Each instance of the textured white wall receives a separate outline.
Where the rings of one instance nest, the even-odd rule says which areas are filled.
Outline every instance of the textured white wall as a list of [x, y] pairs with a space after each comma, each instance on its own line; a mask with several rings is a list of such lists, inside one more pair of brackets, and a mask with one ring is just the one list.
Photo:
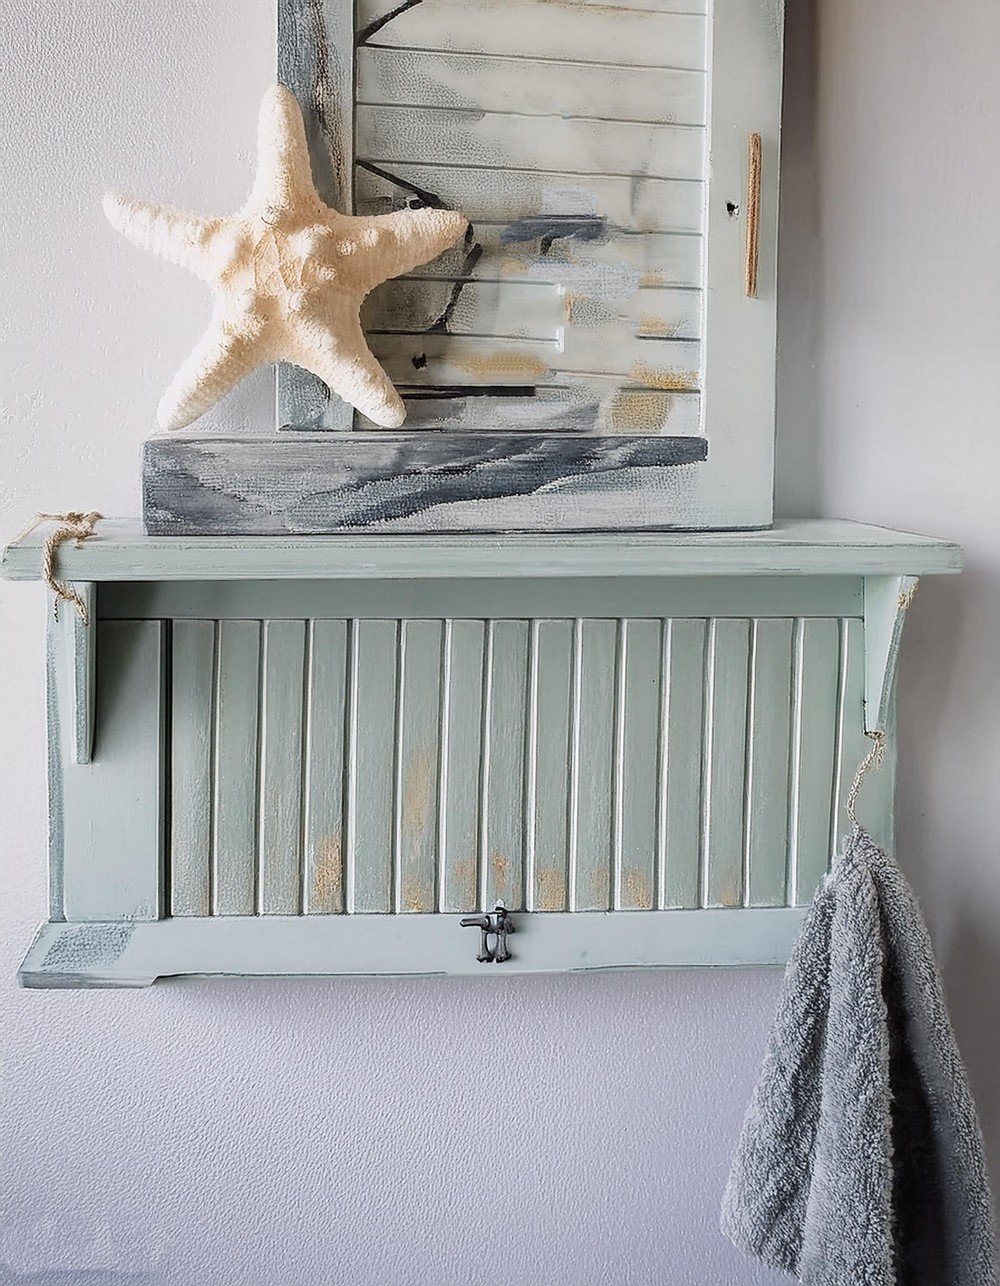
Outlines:
[[[757, 1286], [778, 1281], [730, 1251], [714, 1229], [730, 1149], [760, 1058], [778, 981], [773, 971], [440, 982], [162, 984], [144, 993], [19, 993], [10, 983], [28, 938], [45, 911], [42, 686], [43, 595], [37, 587], [0, 586], [3, 703], [0, 724], [0, 1282], [240, 1286], [449, 1286], [489, 1280], [532, 1286]], [[965, 541], [970, 569], [959, 581], [925, 586], [907, 633], [902, 678], [902, 857], [927, 906], [996, 1164], [998, 1147], [1000, 697], [995, 672], [1000, 606], [997, 401], [1000, 390], [1000, 84], [994, 74], [1000, 11], [992, 0], [792, 0], [783, 246], [779, 510], [880, 520]], [[3, 121], [1, 533], [40, 507], [136, 512], [138, 451], [158, 395], [209, 308], [201, 287], [182, 272], [129, 249], [101, 220], [99, 193], [113, 184], [208, 211], [235, 207], [248, 184], [257, 100], [272, 75], [272, 0], [6, 0], [0, 26], [0, 117]], [[233, 397], [223, 411], [237, 419], [270, 415], [270, 384], [262, 378]]]

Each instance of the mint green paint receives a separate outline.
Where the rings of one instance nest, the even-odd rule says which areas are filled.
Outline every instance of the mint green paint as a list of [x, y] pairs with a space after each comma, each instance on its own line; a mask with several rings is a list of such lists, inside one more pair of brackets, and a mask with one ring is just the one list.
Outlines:
[[[846, 827], [842, 800], [865, 750], [865, 702], [891, 725], [893, 679], [907, 569], [954, 568], [961, 557], [954, 546], [839, 524], [788, 524], [780, 541], [770, 532], [713, 542], [656, 537], [615, 548], [588, 538], [545, 545], [463, 538], [423, 546], [423, 573], [404, 542], [373, 543], [320, 540], [285, 563], [282, 540], [207, 542], [192, 580], [178, 580], [161, 542], [96, 538], [85, 575], [96, 585], [99, 560], [113, 579], [91, 593], [96, 615], [85, 635], [64, 616], [49, 629], [52, 921], [25, 966], [28, 985], [117, 985], [182, 972], [476, 972], [474, 939], [453, 917], [501, 898], [518, 914], [517, 961], [509, 971], [781, 959], [794, 925]], [[866, 788], [861, 811], [877, 834], [891, 834], [892, 761]], [[86, 935], [88, 922], [145, 924], [103, 957], [107, 937], [61, 939], [59, 918]], [[4, 556], [4, 572], [37, 574], [38, 550], [29, 542]], [[80, 727], [89, 705], [96, 725], [91, 763], [79, 763]], [[515, 578], [508, 562], [519, 548], [529, 574]], [[167, 888], [173, 917], [158, 921]], [[248, 577], [251, 559], [271, 573]], [[195, 552], [178, 541], [178, 560]]]

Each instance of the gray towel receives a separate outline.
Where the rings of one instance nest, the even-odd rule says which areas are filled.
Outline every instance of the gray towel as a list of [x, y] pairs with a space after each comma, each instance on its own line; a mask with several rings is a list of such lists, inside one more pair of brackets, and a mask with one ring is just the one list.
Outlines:
[[722, 1229], [733, 1242], [770, 1265], [794, 1273], [808, 1286], [998, 1286], [997, 1251], [980, 1126], [947, 1013], [926, 926], [912, 892], [897, 864], [857, 828], [812, 905], [790, 960], [763, 1070], [747, 1115], [723, 1203]]

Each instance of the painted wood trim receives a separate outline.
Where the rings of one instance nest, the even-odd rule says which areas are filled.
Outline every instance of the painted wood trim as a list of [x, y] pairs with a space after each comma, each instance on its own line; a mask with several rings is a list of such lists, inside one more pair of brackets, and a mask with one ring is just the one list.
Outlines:
[[[477, 938], [472, 930], [460, 927], [458, 915], [359, 915], [352, 917], [230, 917], [223, 919], [175, 918], [152, 923], [43, 924], [20, 969], [19, 984], [32, 988], [130, 987], [148, 985], [161, 976], [390, 976], [416, 973], [497, 977], [558, 971], [777, 964], [785, 962], [804, 913], [798, 908], [517, 914], [510, 961], [501, 966], [476, 962]], [[423, 961], [434, 961], [433, 968], [420, 968]]]
[[[154, 920], [163, 913], [165, 838], [165, 710], [167, 641], [164, 621], [99, 621], [95, 749], [90, 764], [74, 764], [64, 752], [50, 767], [50, 813], [59, 810], [51, 859], [61, 893], [61, 913], [67, 920]], [[55, 695], [57, 725], [62, 721], [58, 676]], [[60, 659], [57, 649], [55, 670], [57, 677]]]
[[886, 729], [895, 681], [899, 650], [906, 613], [917, 588], [917, 578], [912, 576], [869, 577], [865, 578], [865, 729], [868, 733]]
[[[956, 573], [962, 568], [962, 548], [955, 543], [869, 525], [829, 519], [780, 521], [765, 531], [551, 535], [364, 535], [252, 537], [147, 537], [135, 519], [102, 520], [96, 533], [79, 548], [67, 543], [60, 552], [60, 570], [73, 581], [296, 579], [402, 579], [617, 576], [922, 575]], [[3, 550], [0, 577], [11, 580], [41, 580], [41, 537], [36, 533]]]
[[[353, 6], [343, 0], [277, 0], [277, 73], [279, 81], [292, 89], [302, 107], [316, 188], [324, 202], [344, 213], [353, 214], [354, 132], [354, 35]], [[313, 374], [286, 362], [276, 366], [276, 412], [278, 429], [322, 428], [328, 430], [348, 430], [354, 422], [353, 408], [330, 393], [326, 385]]]
[[87, 612], [87, 624], [83, 622], [73, 604], [62, 602], [58, 618], [52, 617], [52, 627], [59, 639], [58, 650], [66, 670], [67, 679], [65, 733], [68, 742], [64, 748], [70, 763], [84, 765], [91, 761], [94, 732], [97, 640], [96, 586], [90, 581], [78, 581], [73, 585]]

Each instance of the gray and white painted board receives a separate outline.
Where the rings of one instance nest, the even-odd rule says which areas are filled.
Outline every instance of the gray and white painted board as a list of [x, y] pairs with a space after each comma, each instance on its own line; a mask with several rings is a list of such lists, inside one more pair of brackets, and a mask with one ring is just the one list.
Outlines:
[[[573, 497], [526, 497], [522, 479], [441, 505], [437, 476], [428, 475], [426, 504], [411, 503], [407, 531], [602, 530], [764, 526], [771, 520], [774, 386], [774, 286], [781, 67], [781, 0], [648, 7], [517, 0], [499, 7], [484, 0], [419, 0], [401, 5], [374, 0], [280, 0], [279, 69], [309, 114], [322, 190], [361, 212], [430, 205], [461, 209], [472, 222], [466, 241], [403, 281], [386, 283], [364, 310], [371, 347], [404, 397], [413, 441], [450, 429], [449, 456], [457, 476], [479, 468], [476, 432], [590, 433], [621, 442], [637, 435], [701, 438], [708, 449], [695, 458], [660, 457], [608, 479], [576, 469], [571, 456], [552, 460], [553, 474], [540, 488], [571, 487]], [[372, 429], [307, 377], [286, 370], [279, 379], [279, 425], [287, 430]], [[759, 290], [751, 301], [743, 293], [747, 139], [756, 132], [765, 142]], [[389, 487], [385, 505], [344, 517], [335, 491], [316, 501], [313, 530], [394, 526], [400, 519]], [[196, 472], [175, 479], [189, 529], [221, 530], [182, 495], [203, 488]], [[162, 512], [151, 498], [145, 511], [150, 531], [164, 531]], [[713, 396], [704, 397], [706, 371], [712, 372]], [[236, 463], [233, 489], [247, 480]]]
[[[655, 527], [658, 497], [684, 485], [681, 477], [706, 455], [706, 439], [699, 437], [602, 437], [572, 434], [367, 434], [355, 433], [316, 436], [278, 435], [269, 440], [176, 438], [147, 440], [144, 450], [143, 496], [146, 530], [155, 535], [327, 533], [368, 529], [387, 532], [492, 528], [493, 502], [503, 503], [509, 515], [521, 514], [518, 526], [574, 530], [580, 526], [580, 488], [588, 490], [593, 500], [586, 521], [591, 528]], [[649, 473], [656, 482], [636, 493], [635, 481]]]

